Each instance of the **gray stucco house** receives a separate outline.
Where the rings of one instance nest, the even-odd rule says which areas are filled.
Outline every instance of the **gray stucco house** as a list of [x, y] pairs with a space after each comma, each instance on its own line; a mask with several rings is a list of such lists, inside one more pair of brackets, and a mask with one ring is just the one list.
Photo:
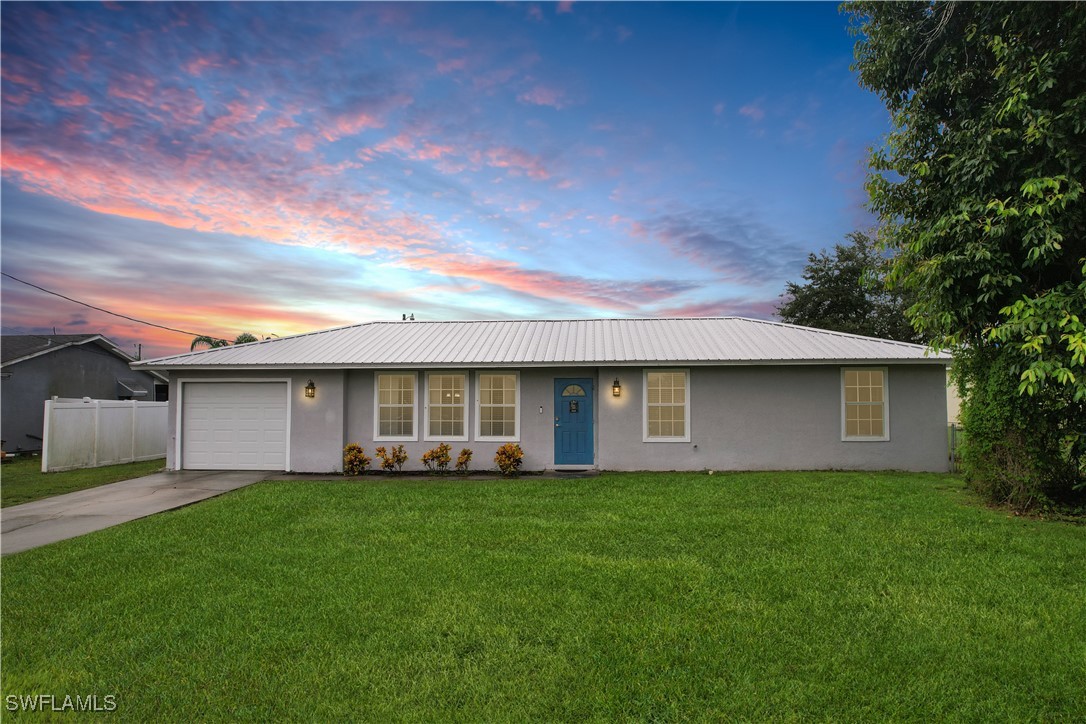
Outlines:
[[53, 397], [116, 400], [164, 401], [168, 392], [166, 375], [159, 371], [131, 369], [129, 365], [136, 359], [122, 351], [112, 342], [100, 334], [72, 335], [3, 335], [0, 339], [0, 377], [2, 404], [0, 415], [0, 436], [5, 451], [12, 452], [41, 450], [45, 402]]
[[377, 322], [146, 361], [133, 367], [170, 372], [170, 421], [167, 466], [176, 469], [260, 469], [317, 472], [341, 471], [343, 445], [358, 442], [371, 456], [375, 446], [404, 444], [411, 458], [406, 468], [419, 469], [421, 453], [443, 442], [473, 449], [475, 468], [491, 468], [495, 450], [505, 442], [518, 442], [525, 452], [524, 469], [592, 468], [614, 470], [884, 469], [939, 471], [947, 470], [946, 355], [929, 353], [921, 346], [744, 318]]

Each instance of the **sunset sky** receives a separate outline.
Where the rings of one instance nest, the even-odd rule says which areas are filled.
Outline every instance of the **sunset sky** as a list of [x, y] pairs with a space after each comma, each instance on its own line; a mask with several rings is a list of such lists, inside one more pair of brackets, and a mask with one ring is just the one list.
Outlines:
[[[2, 4], [2, 271], [87, 303], [158, 324], [231, 339], [241, 332], [284, 335], [410, 314], [424, 320], [736, 315], [770, 318], [787, 280], [798, 280], [807, 255], [872, 222], [863, 208], [864, 157], [889, 129], [886, 111], [849, 71], [854, 41], [836, 3], [578, 3], [229, 4]], [[130, 352], [141, 342], [145, 358], [187, 350], [192, 337], [117, 319], [2, 278], [3, 333], [103, 333]]]

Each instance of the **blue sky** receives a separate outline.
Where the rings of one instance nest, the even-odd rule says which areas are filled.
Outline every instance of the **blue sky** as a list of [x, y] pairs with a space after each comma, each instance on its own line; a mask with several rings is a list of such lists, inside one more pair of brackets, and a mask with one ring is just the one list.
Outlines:
[[[807, 256], [872, 223], [863, 208], [863, 157], [889, 130], [885, 109], [855, 81], [847, 19], [831, 3], [69, 4], [3, 3], [3, 271], [113, 311], [172, 327], [231, 338], [242, 331], [282, 335], [411, 313], [426, 319], [743, 315], [770, 318], [786, 281], [798, 279]], [[187, 349], [190, 337], [129, 323], [3, 279], [3, 331], [103, 332], [126, 346], [142, 342], [150, 355]]]

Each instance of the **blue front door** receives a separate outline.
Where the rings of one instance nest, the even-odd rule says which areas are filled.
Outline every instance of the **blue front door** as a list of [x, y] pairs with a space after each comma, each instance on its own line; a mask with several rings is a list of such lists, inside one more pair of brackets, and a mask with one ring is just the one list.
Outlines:
[[593, 381], [589, 379], [555, 379], [555, 392], [554, 407], [555, 429], [554, 444], [556, 465], [592, 465], [594, 461], [593, 408]]

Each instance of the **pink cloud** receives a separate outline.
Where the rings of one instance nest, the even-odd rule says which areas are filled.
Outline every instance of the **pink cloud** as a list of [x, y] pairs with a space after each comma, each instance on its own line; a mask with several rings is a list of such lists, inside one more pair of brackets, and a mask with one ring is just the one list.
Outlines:
[[718, 117], [722, 116], [725, 110], [725, 106], [724, 102], [717, 102], [713, 107], [713, 114]]
[[547, 86], [542, 85], [538, 85], [519, 95], [518, 100], [523, 103], [536, 105], [553, 107], [560, 110], [568, 105], [565, 94], [562, 90]]
[[766, 113], [763, 107], [763, 102], [761, 98], [741, 107], [738, 112], [741, 115], [748, 118], [754, 122], [761, 122], [764, 118]]
[[532, 155], [521, 149], [513, 147], [500, 146], [488, 149], [485, 153], [486, 164], [492, 167], [509, 169], [515, 175], [522, 174], [537, 180], [546, 180], [551, 176], [540, 158]]
[[574, 3], [573, 0], [563, 0], [557, 4], [556, 12], [560, 14], [571, 13], [572, 9]]
[[387, 139], [371, 149], [364, 149], [358, 152], [359, 156], [368, 161], [373, 160], [376, 154], [394, 152], [413, 160], [420, 161], [431, 161], [438, 160], [457, 151], [453, 146], [439, 144], [428, 141], [417, 141], [410, 132], [405, 131]]
[[189, 75], [199, 76], [203, 75], [204, 71], [210, 68], [221, 68], [222, 66], [219, 62], [208, 57], [196, 57], [184, 65], [183, 68]]
[[280, 114], [273, 119], [270, 124], [271, 129], [277, 132], [289, 129], [301, 127], [290, 114]]
[[31, 62], [16, 56], [10, 56], [5, 55], [3, 59], [3, 66], [0, 70], [3, 79], [11, 83], [23, 86], [37, 93], [42, 92], [42, 86], [36, 76], [41, 72], [39, 67]]
[[533, 51], [528, 51], [521, 54], [510, 62], [495, 68], [487, 72], [475, 75], [472, 79], [472, 84], [475, 89], [483, 91], [492, 91], [507, 84], [520, 74], [524, 73], [541, 62], [542, 58], [539, 54]]
[[237, 132], [238, 126], [252, 124], [266, 108], [265, 104], [259, 102], [251, 106], [240, 100], [227, 104], [227, 112], [213, 121], [208, 128], [209, 134]]
[[465, 69], [467, 65], [467, 60], [464, 58], [458, 58], [441, 61], [437, 64], [437, 71], [442, 74], [447, 74], [456, 71], [461, 71]]
[[508, 212], [515, 211], [524, 214], [530, 213], [538, 209], [541, 204], [539, 200], [535, 200], [524, 201], [520, 202], [515, 208], [505, 210]]
[[388, 153], [394, 151], [406, 153], [414, 149], [414, 140], [405, 132], [387, 139], [373, 148], [373, 150], [379, 153]]
[[56, 98], [53, 102], [55, 106], [68, 108], [69, 107], [81, 107], [89, 104], [89, 98], [81, 92], [76, 91], [66, 95]]
[[142, 114], [157, 122], [167, 126], [186, 125], [196, 125], [203, 122], [204, 104], [193, 88], [160, 85], [152, 78], [125, 72], [110, 85], [107, 92], [110, 97], [133, 102], [143, 107]]
[[511, 261], [482, 257], [471, 254], [441, 254], [407, 255], [398, 265], [417, 270], [428, 271], [494, 285], [508, 290], [546, 299], [555, 299], [602, 309], [621, 311], [633, 311], [644, 305], [668, 299], [691, 288], [689, 284], [661, 281], [604, 281], [534, 269], [526, 269]]
[[293, 142], [294, 148], [301, 153], [308, 153], [314, 150], [317, 140], [315, 136], [309, 133], [301, 133], [296, 135]]
[[656, 312], [657, 316], [670, 317], [715, 317], [736, 316], [760, 319], [770, 319], [776, 315], [777, 301], [761, 301], [740, 299], [693, 303], [669, 308], [661, 309]]
[[323, 138], [330, 142], [355, 135], [366, 129], [383, 127], [384, 122], [372, 114], [365, 112], [357, 112], [342, 115], [332, 120], [322, 131]]
[[[86, 159], [5, 148], [4, 176], [25, 187], [100, 213], [154, 222], [192, 231], [228, 233], [281, 244], [319, 246], [362, 256], [384, 253], [388, 262], [416, 270], [488, 284], [538, 298], [628, 312], [671, 298], [692, 288], [690, 284], [664, 281], [621, 281], [599, 280], [522, 267], [514, 262], [449, 251], [443, 232], [429, 219], [403, 213], [389, 214], [377, 191], [365, 195], [349, 190], [319, 191], [318, 178], [341, 175], [351, 165], [344, 163], [291, 168], [271, 179], [242, 160], [235, 162], [212, 153], [191, 154], [182, 161], [147, 150], [138, 165], [101, 155]], [[538, 158], [516, 147], [495, 147], [477, 154], [481, 163], [540, 179], [549, 175]], [[425, 142], [418, 147], [418, 153], [444, 157], [450, 149]], [[520, 213], [531, 213], [540, 203], [530, 199], [516, 207]], [[201, 181], [215, 177], [214, 185]]]
[[152, 78], [137, 76], [130, 73], [123, 73], [118, 80], [110, 85], [107, 92], [112, 97], [133, 101], [145, 106], [154, 105], [155, 98], [156, 84]]
[[387, 97], [369, 100], [365, 103], [363, 107], [336, 115], [322, 124], [321, 135], [326, 141], [333, 142], [340, 139], [356, 135], [367, 129], [384, 127], [386, 123], [386, 117], [394, 111], [407, 106], [413, 102], [412, 97], [402, 94], [396, 94]]
[[25, 106], [34, 97], [31, 92], [25, 89], [20, 89], [4, 93], [3, 96], [3, 104], [10, 107], [21, 106]]
[[[103, 155], [84, 160], [5, 148], [4, 176], [25, 187], [100, 213], [144, 220], [196, 231], [227, 233], [290, 245], [329, 245], [353, 250], [393, 250], [419, 244], [438, 244], [442, 235], [429, 223], [401, 216], [388, 218], [379, 193], [362, 194], [351, 190], [319, 191], [322, 178], [340, 176], [350, 167], [348, 163], [300, 166], [270, 178], [243, 159], [234, 162], [212, 154], [192, 154], [181, 160], [148, 152], [141, 156], [142, 163], [130, 166], [127, 159], [115, 160]], [[218, 179], [214, 184], [203, 183], [204, 178]]]
[[452, 146], [435, 144], [430, 142], [423, 142], [422, 146], [418, 150], [412, 157], [419, 160], [436, 160], [441, 158], [446, 155], [451, 154], [455, 150]]

